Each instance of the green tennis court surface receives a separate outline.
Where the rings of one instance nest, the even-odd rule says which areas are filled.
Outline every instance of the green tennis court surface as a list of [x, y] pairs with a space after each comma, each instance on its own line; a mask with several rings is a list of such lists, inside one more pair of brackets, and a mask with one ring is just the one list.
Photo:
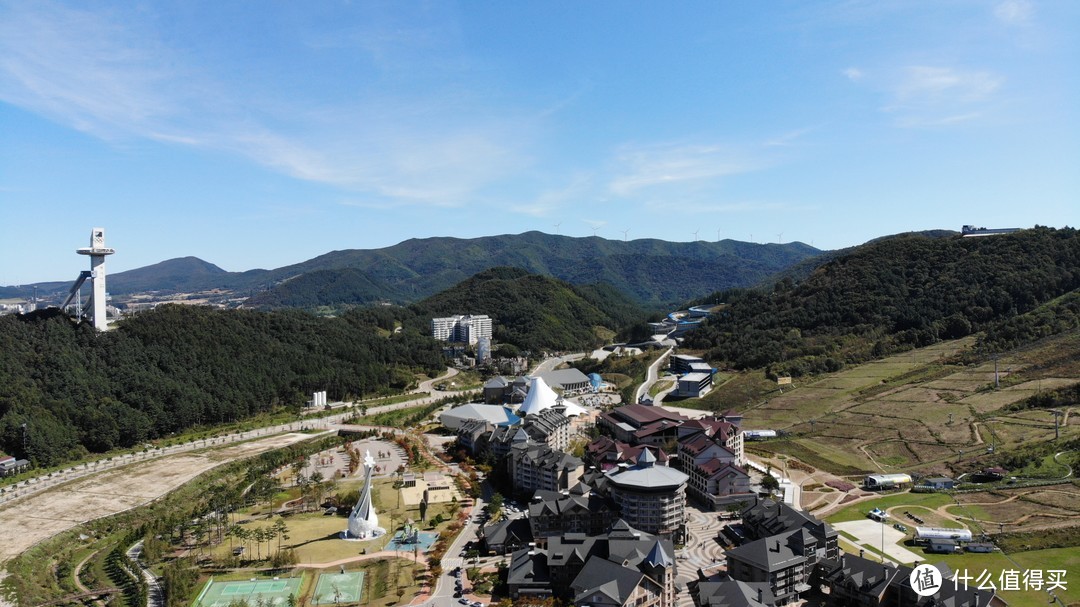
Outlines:
[[330, 574], [320, 574], [311, 605], [326, 605], [359, 603], [363, 586], [364, 572], [353, 572]]
[[287, 604], [289, 595], [297, 593], [300, 588], [302, 577], [275, 580], [237, 581], [209, 581], [195, 603], [195, 607], [228, 607], [231, 603], [242, 601], [251, 607], [255, 607], [260, 604], [272, 607], [281, 607]]

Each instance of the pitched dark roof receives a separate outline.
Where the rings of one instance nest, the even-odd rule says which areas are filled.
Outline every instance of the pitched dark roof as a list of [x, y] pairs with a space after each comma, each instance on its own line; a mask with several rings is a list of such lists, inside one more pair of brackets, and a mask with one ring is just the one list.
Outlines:
[[508, 585], [534, 585], [550, 583], [550, 575], [546, 550], [532, 548], [513, 552], [508, 573]]
[[593, 558], [588, 560], [578, 575], [571, 584], [575, 604], [581, 604], [588, 601], [590, 597], [598, 593], [605, 595], [611, 599], [617, 604], [622, 605], [628, 601], [637, 587], [645, 576], [642, 572], [636, 569], [623, 566], [603, 558]]
[[497, 522], [489, 524], [483, 527], [482, 534], [488, 545], [503, 545], [509, 543], [515, 543], [524, 544], [532, 541], [532, 533], [527, 519], [503, 519]]
[[802, 533], [802, 529], [772, 536], [753, 541], [728, 551], [727, 556], [743, 562], [749, 563], [759, 569], [773, 573], [806, 561], [806, 557], [795, 552], [796, 542], [792, 541], [792, 536]]
[[615, 408], [610, 413], [621, 421], [626, 421], [639, 428], [647, 424], [661, 420], [680, 421], [686, 421], [690, 419], [689, 417], [663, 408], [658, 406], [649, 406], [637, 404], [631, 404]]
[[830, 526], [810, 514], [784, 503], [769, 499], [762, 499], [757, 501], [742, 513], [744, 527], [762, 530], [761, 537], [765, 537], [799, 529], [805, 527], [825, 535], [832, 535], [836, 533]]
[[697, 599], [695, 603], [701, 607], [771, 607], [777, 602], [768, 582], [721, 581], [723, 582], [701, 582], [697, 584]]
[[838, 559], [821, 559], [818, 566], [821, 573], [822, 581], [831, 585], [840, 585], [867, 595], [881, 597], [897, 573], [897, 568], [880, 562], [853, 555], [844, 554]]

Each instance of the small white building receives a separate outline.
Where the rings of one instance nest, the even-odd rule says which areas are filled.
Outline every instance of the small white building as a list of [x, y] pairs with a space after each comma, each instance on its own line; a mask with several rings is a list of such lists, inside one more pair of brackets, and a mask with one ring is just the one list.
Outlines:
[[897, 473], [899, 474], [886, 474], [868, 475], [864, 481], [864, 487], [869, 490], [876, 490], [891, 489], [912, 484], [912, 477], [907, 474]]
[[915, 527], [915, 539], [918, 541], [941, 540], [954, 540], [968, 542], [972, 541], [972, 534], [970, 530], [964, 529], [956, 529], [932, 527]]
[[709, 392], [712, 386], [712, 373], [693, 372], [681, 376], [678, 381], [677, 396], [688, 398], [698, 398]]

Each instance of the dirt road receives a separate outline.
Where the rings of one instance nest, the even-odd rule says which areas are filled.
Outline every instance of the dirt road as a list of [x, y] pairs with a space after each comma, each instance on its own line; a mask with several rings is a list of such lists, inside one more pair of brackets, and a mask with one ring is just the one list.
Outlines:
[[108, 470], [43, 491], [0, 507], [0, 550], [0, 564], [16, 556], [40, 541], [89, 521], [136, 507], [162, 496], [208, 470], [228, 462], [312, 438], [310, 434], [289, 433], [205, 451], [179, 454]]

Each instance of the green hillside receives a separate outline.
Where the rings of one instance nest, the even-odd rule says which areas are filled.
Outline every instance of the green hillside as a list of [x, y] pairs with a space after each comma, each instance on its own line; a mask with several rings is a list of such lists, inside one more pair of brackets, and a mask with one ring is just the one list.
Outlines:
[[[416, 372], [434, 372], [444, 367], [438, 343], [408, 330], [388, 337], [376, 325], [393, 324], [362, 309], [337, 318], [321, 318], [295, 311], [274, 313], [169, 305], [122, 320], [114, 330], [99, 334], [86, 324], [76, 325], [55, 311], [0, 317], [0, 451], [28, 456], [43, 466], [86, 454], [135, 445], [194, 427], [236, 421], [261, 412], [297, 407], [315, 390], [326, 390], [331, 399], [403, 389], [413, 382]], [[25, 451], [21, 426], [27, 424]]]
[[776, 284], [770, 292], [742, 290], [722, 292], [708, 298], [726, 303], [724, 310], [687, 338], [686, 347], [707, 351], [707, 356], [736, 368], [770, 367], [777, 374], [799, 375], [838, 369], [846, 363], [876, 358], [892, 352], [989, 329], [991, 336], [1004, 324], [1080, 287], [1080, 234], [1074, 229], [1037, 228], [1007, 235], [977, 238], [934, 238], [918, 235], [907, 235], [871, 242], [823, 264], [799, 284], [788, 278]]
[[[385, 299], [397, 301], [414, 301], [451, 287], [479, 272], [501, 266], [521, 268], [531, 273], [551, 276], [577, 285], [607, 283], [641, 303], [653, 304], [683, 301], [717, 289], [752, 285], [768, 276], [819, 253], [816, 249], [800, 243], [760, 245], [733, 241], [678, 243], [649, 239], [626, 241], [609, 240], [597, 237], [578, 238], [533, 232], [517, 235], [503, 235], [470, 239], [444, 238], [411, 239], [385, 249], [336, 251], [299, 264], [271, 272], [271, 277], [289, 276], [317, 270], [341, 271], [348, 268], [362, 271], [372, 281], [389, 287]], [[282, 305], [299, 305], [295, 299], [274, 294], [276, 287], [267, 296], [258, 295], [252, 301], [261, 304], [271, 296]], [[355, 302], [344, 299], [323, 299], [320, 306]]]
[[[336, 306], [386, 300], [401, 304], [418, 301], [455, 285], [477, 273], [497, 266], [515, 267], [580, 285], [604, 282], [644, 304], [664, 304], [688, 300], [719, 289], [749, 287], [782, 270], [821, 252], [802, 243], [756, 244], [733, 241], [680, 243], [649, 239], [625, 241], [592, 237], [580, 238], [529, 232], [469, 239], [449, 238], [412, 239], [381, 249], [334, 251], [294, 265], [271, 270], [252, 270], [240, 273], [228, 272], [195, 258], [182, 258], [109, 276], [109, 292], [117, 297], [140, 291], [181, 292], [217, 289], [251, 297], [250, 305], [266, 307], [299, 307]], [[71, 282], [39, 283], [39, 295], [46, 299], [62, 297]], [[0, 288], [0, 295], [7, 297], [30, 297], [33, 285]]]
[[494, 268], [480, 273], [447, 290], [411, 306], [419, 319], [427, 322], [430, 318], [460, 314], [486, 314], [493, 318], [493, 338], [496, 342], [509, 343], [526, 350], [581, 350], [600, 345], [618, 329], [639, 319], [644, 314], [615, 290], [606, 286], [577, 287], [549, 277], [530, 274], [519, 268]]

